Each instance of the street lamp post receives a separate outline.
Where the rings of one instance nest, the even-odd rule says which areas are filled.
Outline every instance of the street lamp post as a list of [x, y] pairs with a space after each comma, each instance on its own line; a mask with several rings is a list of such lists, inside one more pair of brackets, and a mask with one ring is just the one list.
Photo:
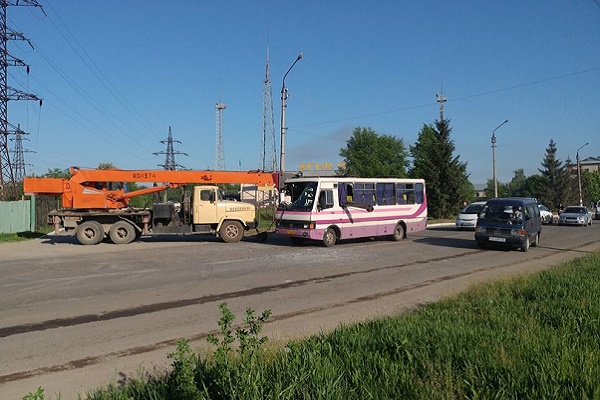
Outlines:
[[508, 118], [493, 130], [491, 138], [491, 144], [493, 156], [493, 171], [494, 193], [494, 197], [497, 198], [498, 196], [497, 173], [496, 164], [496, 140], [495, 131], [505, 124], [509, 122]]
[[285, 80], [287, 76], [292, 69], [299, 60], [303, 57], [303, 53], [300, 53], [294, 62], [287, 71], [283, 77], [281, 93], [281, 98], [282, 102], [281, 107], [281, 142], [280, 165], [280, 171], [283, 172], [285, 171], [285, 133], [286, 129], [285, 124], [285, 110], [287, 105], [286, 101], [288, 97], [288, 92], [285, 86]]
[[581, 176], [580, 169], [580, 165], [579, 150], [580, 150], [584, 147], [589, 144], [587, 141], [586, 143], [577, 149], [576, 155], [577, 169], [578, 178], [579, 198], [579, 205], [582, 206], [583, 204], [582, 197]]

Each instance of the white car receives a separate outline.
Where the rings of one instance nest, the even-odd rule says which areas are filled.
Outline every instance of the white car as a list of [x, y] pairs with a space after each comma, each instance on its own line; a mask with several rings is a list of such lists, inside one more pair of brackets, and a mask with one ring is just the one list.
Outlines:
[[591, 214], [586, 207], [580, 206], [567, 206], [559, 216], [558, 221], [558, 225], [574, 225], [587, 226], [592, 224], [592, 219]]
[[474, 230], [476, 226], [479, 213], [481, 212], [486, 202], [473, 202], [460, 211], [456, 219], [455, 225], [457, 229], [469, 229]]
[[553, 215], [552, 213], [545, 205], [539, 204], [538, 207], [539, 208], [542, 221], [543, 224], [552, 224], [553, 222]]

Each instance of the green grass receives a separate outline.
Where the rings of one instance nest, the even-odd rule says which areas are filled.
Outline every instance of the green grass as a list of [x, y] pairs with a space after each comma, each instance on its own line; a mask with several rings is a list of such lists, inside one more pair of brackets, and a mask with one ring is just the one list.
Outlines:
[[[540, 273], [511, 280], [480, 285], [454, 298], [428, 305], [402, 315], [340, 327], [334, 331], [278, 346], [264, 345], [258, 335], [262, 322], [247, 317], [248, 327], [239, 339], [252, 344], [250, 353], [232, 349], [232, 316], [225, 307], [219, 325], [224, 335], [221, 344], [213, 338], [214, 354], [202, 357], [186, 348], [187, 342], [181, 342], [172, 357], [175, 372], [169, 376], [135, 381], [121, 387], [89, 394], [91, 399], [242, 399], [585, 399], [600, 399], [600, 254], [592, 254]], [[173, 392], [174, 383], [185, 391]]]
[[10, 234], [3, 234], [5, 233], [0, 234], [0, 243], [5, 243], [23, 241], [38, 238], [45, 235], [47, 233], [39, 232], [32, 232], [28, 231], [26, 232], [22, 232]]

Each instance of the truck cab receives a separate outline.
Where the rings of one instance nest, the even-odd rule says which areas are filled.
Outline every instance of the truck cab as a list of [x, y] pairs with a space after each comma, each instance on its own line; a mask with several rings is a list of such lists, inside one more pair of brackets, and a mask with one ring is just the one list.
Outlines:
[[249, 229], [255, 229], [257, 225], [255, 205], [249, 203], [227, 200], [223, 200], [219, 188], [215, 186], [195, 186], [191, 194], [186, 194], [177, 211], [177, 205], [173, 202], [153, 204], [152, 229], [153, 233], [207, 233], [218, 234], [225, 242], [238, 242], [243, 236], [245, 231]]

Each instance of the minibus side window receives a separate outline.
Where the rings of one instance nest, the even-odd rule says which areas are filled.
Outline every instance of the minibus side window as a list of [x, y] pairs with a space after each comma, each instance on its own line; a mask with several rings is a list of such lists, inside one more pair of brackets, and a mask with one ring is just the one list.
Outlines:
[[322, 190], [319, 195], [319, 201], [318, 203], [319, 209], [323, 209], [332, 208], [334, 204], [333, 197], [333, 190]]

